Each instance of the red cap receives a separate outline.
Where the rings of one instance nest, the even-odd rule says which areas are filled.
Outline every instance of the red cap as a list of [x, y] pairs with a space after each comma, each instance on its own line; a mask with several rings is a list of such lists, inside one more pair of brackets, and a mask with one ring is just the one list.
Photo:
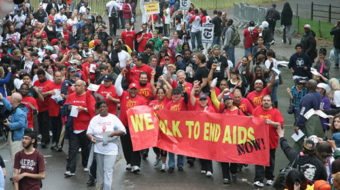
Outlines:
[[40, 61], [39, 60], [35, 60], [34, 63], [36, 64], [40, 64]]
[[94, 40], [94, 46], [95, 46], [102, 41], [100, 40]]
[[51, 45], [54, 46], [58, 41], [58, 39], [52, 39], [51, 41]]
[[138, 89], [136, 83], [130, 83], [129, 88], [129, 89], [134, 88]]

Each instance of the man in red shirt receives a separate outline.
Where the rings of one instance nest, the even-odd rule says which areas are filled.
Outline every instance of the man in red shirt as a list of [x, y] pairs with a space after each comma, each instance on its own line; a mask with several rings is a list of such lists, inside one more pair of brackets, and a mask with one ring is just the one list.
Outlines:
[[128, 69], [127, 76], [126, 76], [129, 83], [138, 83], [139, 81], [139, 77], [141, 72], [146, 72], [148, 76], [148, 81], [150, 81], [151, 77], [151, 72], [154, 70], [150, 66], [144, 63], [143, 62], [143, 57], [141, 56], [137, 56], [137, 60], [135, 64], [135, 67], [134, 65], [130, 71], [129, 67], [130, 69], [131, 60], [128, 60], [127, 62], [127, 66], [126, 68]]
[[56, 71], [54, 74], [54, 80], [51, 84], [51, 85], [47, 86], [45, 90], [46, 90], [43, 94], [44, 98], [48, 99], [48, 111], [51, 122], [52, 138], [52, 144], [51, 149], [61, 151], [61, 147], [59, 148], [57, 147], [57, 143], [58, 144], [62, 126], [62, 122], [60, 112], [60, 104], [59, 104], [63, 99], [61, 95], [60, 96], [61, 91], [61, 87], [63, 82], [62, 79], [62, 75], [60, 71]]
[[38, 106], [35, 98], [29, 96], [29, 86], [25, 83], [23, 83], [20, 88], [20, 93], [22, 96], [22, 103], [28, 108], [29, 112], [27, 114], [28, 128], [34, 129], [33, 116], [34, 111], [36, 114], [38, 107]]
[[130, 23], [126, 23], [125, 28], [126, 26], [126, 30], [125, 30], [121, 33], [121, 37], [124, 41], [126, 45], [127, 45], [132, 49], [134, 49], [134, 41], [136, 36], [136, 32], [132, 29], [131, 30], [131, 25]]
[[254, 85], [254, 90], [247, 95], [247, 99], [251, 102], [254, 108], [255, 108], [261, 105], [262, 103], [262, 99], [264, 95], [268, 95], [271, 94], [273, 83], [274, 85], [275, 77], [277, 75], [273, 74], [271, 80], [264, 89], [263, 85], [264, 85], [262, 80], [260, 79], [255, 80]]
[[82, 65], [82, 70], [84, 74], [84, 76], [83, 76], [86, 83], [94, 83], [95, 79], [96, 75], [95, 77], [95, 72], [98, 67], [98, 65], [95, 61], [94, 63], [94, 55], [92, 54], [91, 53], [88, 57], [88, 62], [87, 62], [83, 64]]
[[176, 81], [171, 79], [173, 81], [169, 83], [172, 85], [173, 89], [177, 88], [179, 85], [183, 91], [183, 86], [185, 91], [185, 92], [190, 93], [192, 88], [192, 84], [186, 81], [186, 76], [185, 71], [181, 70], [179, 70], [176, 72], [177, 78], [177, 83]]
[[117, 105], [120, 101], [115, 89], [115, 88], [113, 85], [113, 79], [112, 75], [105, 75], [103, 81], [105, 82], [102, 84], [100, 84], [99, 88], [96, 92], [103, 96], [104, 100], [107, 101], [108, 105], [108, 112], [115, 115], [117, 114]]
[[273, 185], [273, 183], [274, 175], [273, 175], [275, 163], [275, 153], [276, 149], [278, 146], [278, 142], [279, 138], [276, 129], [278, 127], [283, 127], [283, 124], [284, 120], [279, 110], [273, 107], [272, 104], [272, 100], [269, 94], [262, 97], [262, 106], [258, 106], [258, 107], [254, 109], [253, 114], [254, 117], [258, 117], [266, 120], [266, 126], [263, 127], [269, 127], [270, 149], [270, 165], [271, 166], [267, 167], [256, 165], [255, 168], [255, 174], [254, 185], [258, 187], [263, 187], [264, 185], [263, 183], [264, 177], [267, 179], [266, 185]]
[[[44, 101], [42, 101], [38, 98], [36, 98], [36, 101], [38, 105], [38, 112], [39, 110], [38, 116], [39, 132], [42, 136], [41, 143], [42, 148], [46, 148], [50, 141], [49, 130], [50, 130], [48, 108], [49, 101], [48, 99], [44, 99]], [[52, 82], [46, 78], [46, 75], [44, 70], [40, 68], [37, 72], [38, 80], [34, 82], [33, 86], [38, 88], [39, 92], [42, 93], [46, 91], [46, 88], [52, 84]]]
[[127, 165], [126, 169], [129, 170], [134, 173], [138, 173], [140, 171], [140, 167], [141, 161], [140, 151], [133, 151], [131, 138], [130, 135], [128, 124], [127, 113], [128, 109], [140, 105], [146, 105], [145, 99], [142, 97], [138, 95], [138, 91], [137, 84], [135, 83], [130, 83], [128, 90], [129, 91], [124, 91], [121, 84], [123, 76], [126, 72], [126, 68], [125, 70], [124, 68], [117, 78], [115, 84], [116, 93], [120, 99], [120, 105], [121, 107], [120, 114], [119, 118], [126, 127], [126, 135], [121, 136], [121, 139], [124, 156], [127, 163]]
[[73, 130], [70, 134], [69, 139], [69, 151], [68, 155], [69, 157], [67, 161], [66, 172], [64, 173], [65, 177], [70, 177], [75, 175], [77, 155], [79, 148], [81, 148], [82, 160], [82, 166], [84, 167], [84, 171], [88, 171], [87, 166], [88, 159], [89, 155], [89, 145], [90, 141], [87, 137], [86, 133], [89, 123], [91, 119], [95, 114], [95, 101], [94, 97], [89, 93], [91, 92], [86, 92], [86, 83], [81, 80], [77, 80], [75, 84], [75, 93], [73, 93], [68, 96], [64, 105], [68, 107], [68, 110], [72, 110], [70, 116], [72, 117], [73, 125]]
[[258, 30], [255, 27], [255, 22], [250, 20], [249, 27], [244, 30], [243, 34], [244, 40], [244, 44], [245, 52], [244, 56], [248, 57], [250, 53], [251, 55], [252, 53], [252, 48], [253, 48], [255, 43], [257, 43], [257, 41], [259, 34]]
[[35, 148], [34, 148], [37, 142], [37, 134], [30, 129], [26, 129], [22, 138], [22, 145], [24, 149], [20, 151], [15, 154], [14, 165], [14, 175], [13, 179], [14, 183], [14, 189], [16, 190], [20, 189], [21, 190], [39, 190], [41, 187], [41, 180], [45, 178], [45, 163], [43, 155]]
[[241, 90], [236, 88], [236, 90], [235, 88], [232, 94], [233, 96], [233, 104], [239, 108], [245, 115], [251, 115], [253, 111], [253, 107], [251, 103], [250, 103], [248, 99], [242, 97], [242, 95]]
[[138, 52], [144, 52], [145, 50], [145, 45], [146, 45], [148, 40], [153, 37], [151, 33], [147, 31], [147, 24], [143, 24], [142, 27], [142, 31], [138, 34], [137, 35], [136, 40], [137, 38], [138, 48]]
[[153, 94], [150, 83], [148, 81], [148, 74], [145, 72], [141, 72], [139, 75], [139, 83], [137, 85], [138, 91], [138, 95], [139, 95], [145, 98], [146, 103], [149, 104], [149, 103], [152, 99], [153, 98]]
[[34, 31], [33, 32], [34, 37], [40, 37], [42, 39], [47, 39], [47, 34], [44, 30], [45, 26], [45, 23], [42, 24], [38, 22], [36, 22], [36, 27], [35, 25], [36, 30]]

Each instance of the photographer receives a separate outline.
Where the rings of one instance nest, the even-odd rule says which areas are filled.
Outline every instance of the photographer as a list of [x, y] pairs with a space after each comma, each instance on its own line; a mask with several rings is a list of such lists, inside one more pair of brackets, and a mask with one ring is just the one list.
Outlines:
[[28, 125], [27, 118], [27, 114], [28, 110], [27, 107], [22, 104], [21, 105], [22, 97], [19, 93], [13, 93], [9, 101], [0, 94], [0, 99], [4, 105], [4, 108], [9, 111], [11, 111], [11, 113], [9, 117], [11, 119], [6, 119], [3, 124], [5, 125], [7, 129], [11, 132], [9, 136], [9, 141], [11, 152], [12, 159], [14, 159], [15, 153], [21, 150], [21, 140], [24, 134], [25, 127], [26, 129]]

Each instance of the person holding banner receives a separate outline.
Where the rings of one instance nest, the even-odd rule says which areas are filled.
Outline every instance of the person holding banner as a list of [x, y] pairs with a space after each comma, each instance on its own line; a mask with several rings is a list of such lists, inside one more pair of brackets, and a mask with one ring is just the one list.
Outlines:
[[129, 86], [128, 91], [124, 91], [122, 87], [122, 81], [123, 77], [126, 73], [126, 69], [124, 68], [119, 75], [116, 80], [115, 85], [116, 92], [118, 96], [120, 99], [120, 103], [121, 109], [119, 118], [122, 122], [126, 128], [126, 135], [121, 136], [121, 140], [124, 156], [127, 163], [126, 170], [131, 170], [131, 172], [136, 173], [140, 172], [141, 156], [139, 151], [133, 151], [131, 138], [128, 126], [127, 110], [130, 108], [140, 105], [146, 105], [145, 99], [142, 97], [138, 95], [138, 91], [137, 84], [135, 83], [130, 83]]
[[278, 146], [279, 137], [276, 129], [279, 127], [283, 128], [283, 124], [284, 120], [282, 116], [282, 115], [278, 109], [273, 107], [272, 100], [270, 95], [265, 95], [262, 99], [262, 105], [257, 107], [253, 112], [253, 116], [265, 119], [267, 125], [263, 127], [269, 127], [270, 153], [270, 166], [264, 167], [265, 166], [256, 165], [255, 168], [255, 173], [254, 186], [258, 187], [262, 187], [264, 186], [263, 181], [265, 177], [267, 179], [266, 184], [270, 186], [273, 185], [275, 160], [275, 153]]
[[[188, 96], [186, 92], [183, 92], [183, 96], [185, 97], [182, 97], [182, 90], [179, 88], [175, 88], [172, 92], [172, 100], [166, 104], [165, 108], [166, 110], [177, 111], [185, 111], [187, 110]], [[169, 152], [169, 158], [168, 165], [169, 167], [168, 171], [169, 173], [173, 173], [174, 172], [175, 162], [174, 154]], [[177, 155], [177, 163], [178, 171], [183, 171], [184, 159], [185, 158], [181, 155]]]
[[[190, 103], [193, 108], [194, 111], [203, 112], [215, 113], [215, 109], [211, 106], [209, 104], [208, 96], [204, 93], [201, 92], [200, 96], [199, 94], [199, 100], [198, 104], [196, 100], [195, 93], [196, 91], [200, 91], [199, 81], [195, 81], [194, 83], [194, 87], [191, 91], [190, 98]], [[206, 174], [207, 177], [211, 177], [213, 172], [212, 160], [211, 162], [211, 160], [201, 159], [200, 158], [201, 168], [201, 174]]]

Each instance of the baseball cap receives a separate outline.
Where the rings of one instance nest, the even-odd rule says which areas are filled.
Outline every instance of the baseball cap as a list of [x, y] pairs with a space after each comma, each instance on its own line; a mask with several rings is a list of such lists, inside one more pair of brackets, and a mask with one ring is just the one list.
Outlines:
[[53, 51], [53, 47], [51, 46], [45, 46], [44, 49], [48, 50]]
[[75, 72], [77, 70], [72, 66], [70, 66], [67, 68], [69, 73]]
[[183, 56], [179, 53], [176, 53], [175, 58], [178, 58], [176, 57], [181, 56], [181, 57]]
[[310, 29], [312, 27], [308, 24], [305, 24], [304, 27], [306, 29]]
[[199, 97], [199, 100], [206, 100], [207, 99], [207, 95], [205, 93], [201, 93]]
[[225, 95], [223, 98], [224, 102], [225, 101], [233, 98], [229, 95]]
[[134, 88], [138, 89], [136, 83], [130, 83], [129, 88], [130, 89]]
[[75, 73], [74, 72], [73, 77], [77, 77], [81, 78], [82, 76], [82, 74], [80, 73]]
[[37, 139], [37, 135], [36, 132], [35, 132], [30, 128], [26, 128], [24, 132], [24, 135], [22, 136], [28, 136], [32, 138], [33, 139]]
[[318, 83], [317, 86], [319, 88], [321, 88], [324, 89], [328, 94], [331, 90], [328, 84], [324, 83]]
[[78, 45], [76, 44], [71, 45], [69, 48], [71, 49], [76, 48], [74, 49], [79, 49]]
[[104, 81], [113, 81], [113, 79], [112, 75], [108, 75], [108, 74], [104, 76]]

